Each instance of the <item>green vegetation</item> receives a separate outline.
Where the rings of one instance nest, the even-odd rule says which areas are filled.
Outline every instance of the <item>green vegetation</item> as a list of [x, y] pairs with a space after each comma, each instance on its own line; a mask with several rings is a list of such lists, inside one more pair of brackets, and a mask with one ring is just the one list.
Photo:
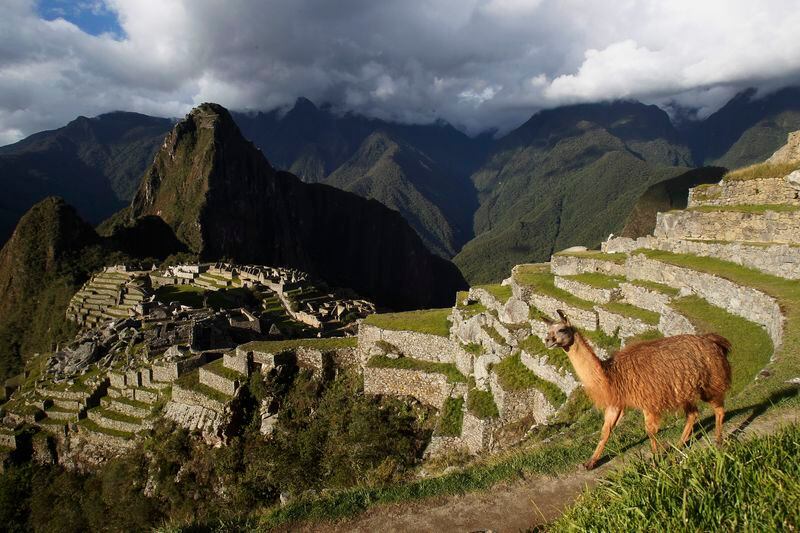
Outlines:
[[464, 399], [460, 398], [448, 398], [444, 403], [442, 407], [439, 422], [436, 428], [436, 434], [442, 436], [458, 436], [461, 434], [463, 422], [463, 409]]
[[494, 326], [484, 325], [480, 327], [492, 340], [498, 344], [503, 345], [506, 343], [505, 339], [500, 334]]
[[624, 316], [637, 319], [651, 325], [658, 325], [660, 317], [658, 313], [625, 303], [616, 301], [613, 301], [602, 305], [602, 308], [610, 312]]
[[323, 351], [332, 350], [337, 350], [345, 348], [355, 348], [358, 343], [358, 337], [329, 337], [331, 338], [294, 339], [283, 341], [253, 341], [241, 346], [242, 350], [249, 351], [255, 351], [267, 353], [281, 353], [301, 347], [308, 348], [312, 348]]
[[203, 367], [203, 368], [213, 373], [223, 377], [231, 381], [241, 381], [245, 376], [239, 372], [228, 367], [224, 366], [224, 358], [220, 358], [208, 364]]
[[[133, 437], [133, 433], [114, 429], [106, 428], [98, 425], [92, 420], [86, 418], [84, 419], [78, 420], [77, 424], [93, 432], [102, 433], [121, 438], [127, 439]], [[55, 421], [59, 424], [64, 424], [64, 421]]]
[[455, 383], [467, 381], [466, 377], [458, 370], [454, 364], [448, 363], [431, 362], [407, 357], [401, 357], [396, 359], [392, 359], [383, 355], [375, 355], [368, 361], [367, 366], [375, 368], [382, 368], [405, 369], [416, 370], [424, 372], [444, 374], [449, 382]]
[[580, 330], [581, 334], [592, 342], [596, 347], [605, 349], [610, 353], [617, 351], [621, 346], [621, 340], [617, 334], [613, 335], [609, 335], [601, 330]]
[[701, 212], [705, 213], [718, 212], [738, 212], [745, 213], [762, 214], [766, 212], [795, 212], [800, 211], [800, 206], [785, 204], [768, 204], [752, 205], [739, 204], [735, 205], [713, 206], [699, 206], [688, 208], [687, 211]]
[[448, 319], [451, 311], [448, 307], [444, 309], [435, 309], [414, 311], [399, 313], [375, 314], [368, 316], [364, 321], [365, 324], [371, 325], [382, 329], [411, 331], [415, 332], [449, 337], [450, 323]]
[[659, 339], [665, 337], [660, 331], [653, 329], [632, 337], [629, 337], [626, 341], [626, 345], [633, 344], [639, 342], [644, 342]]
[[694, 448], [687, 453], [661, 458], [654, 467], [651, 461], [641, 460], [619, 472], [614, 473], [597, 488], [587, 493], [548, 529], [557, 531], [792, 531], [800, 521], [800, 451], [800, 426], [792, 425], [773, 435], [755, 437], [747, 441], [730, 443], [723, 451], [714, 447]]
[[473, 343], [469, 343], [467, 344], [462, 344], [462, 348], [467, 352], [472, 354], [476, 356], [479, 356], [485, 353], [485, 348], [481, 344]]
[[549, 349], [545, 346], [541, 339], [537, 336], [532, 334], [519, 343], [519, 349], [535, 356], [545, 356], [549, 364], [557, 368], [571, 369], [568, 357], [565, 351], [561, 348]]
[[624, 253], [604, 253], [598, 250], [585, 250], [587, 251], [565, 252], [559, 252], [553, 255], [562, 256], [575, 257], [600, 260], [622, 265], [626, 262], [628, 255]]
[[566, 399], [564, 392], [551, 382], [541, 379], [532, 372], [521, 362], [520, 356], [518, 353], [504, 359], [499, 363], [493, 366], [493, 370], [496, 374], [500, 385], [506, 390], [518, 391], [534, 388], [542, 392], [547, 399], [556, 407], [560, 406]]
[[594, 307], [593, 303], [577, 297], [568, 292], [554, 286], [553, 280], [554, 276], [550, 273], [548, 265], [540, 265], [521, 265], [515, 272], [515, 280], [520, 284], [529, 286], [535, 291], [540, 294], [551, 297], [570, 305], [581, 309], [590, 310]]
[[156, 299], [162, 302], [169, 303], [174, 301], [187, 306], [195, 308], [203, 307], [203, 296], [206, 290], [198, 286], [186, 284], [188, 285], [165, 285], [158, 288], [155, 292]]
[[493, 284], [487, 285], [479, 285], [474, 288], [478, 289], [482, 289], [486, 291], [490, 294], [502, 304], [505, 304], [511, 297], [513, 295], [511, 287], [509, 285]]
[[633, 280], [628, 282], [628, 283], [656, 292], [658, 292], [670, 296], [676, 296], [680, 294], [680, 290], [676, 288], [663, 284], [644, 280]]
[[184, 389], [194, 391], [220, 403], [224, 404], [231, 400], [231, 397], [215, 389], [199, 382], [199, 369], [195, 369], [179, 377], [175, 382], [176, 385]]
[[468, 390], [467, 404], [467, 408], [470, 413], [476, 417], [482, 420], [499, 417], [499, 411], [494, 400], [492, 393], [489, 391], [483, 391], [473, 387]]
[[566, 279], [603, 289], [614, 289], [618, 287], [621, 282], [625, 281], [625, 278], [617, 276], [610, 276], [597, 273], [582, 273], [577, 275], [561, 276]]
[[752, 165], [734, 170], [729, 172], [723, 176], [723, 180], [728, 181], [741, 181], [757, 179], [770, 179], [781, 178], [800, 168], [800, 163], [796, 162], [779, 164], [761, 163]]

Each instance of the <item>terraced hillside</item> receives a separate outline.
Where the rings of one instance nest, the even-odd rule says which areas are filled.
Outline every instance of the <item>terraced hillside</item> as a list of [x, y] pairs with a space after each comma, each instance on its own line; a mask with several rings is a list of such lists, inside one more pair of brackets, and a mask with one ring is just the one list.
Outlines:
[[[546, 329], [544, 318], [554, 318], [556, 309], [565, 310], [603, 359], [621, 346], [641, 340], [685, 333], [718, 332], [734, 344], [729, 357], [734, 373], [728, 400], [728, 431], [737, 431], [769, 409], [796, 408], [800, 377], [800, 235], [798, 161], [764, 163], [726, 174], [719, 184], [693, 188], [687, 209], [658, 215], [654, 235], [637, 239], [613, 238], [602, 244], [602, 250], [570, 249], [553, 255], [549, 263], [517, 265], [501, 285], [478, 286], [458, 295], [454, 308], [368, 317], [359, 330], [359, 348], [365, 357], [364, 380], [366, 393], [414, 397], [439, 409], [441, 421], [427, 453], [444, 457], [456, 450], [479, 456], [467, 468], [403, 486], [352, 491], [272, 512], [266, 519], [270, 525], [305, 517], [329, 518], [354, 513], [372, 504], [483, 489], [502, 479], [571, 470], [588, 457], [601, 424], [584, 397], [563, 351], [547, 350], [542, 342]], [[643, 443], [640, 415], [634, 415], [621, 424], [612, 440], [611, 457]], [[671, 418], [662, 431], [674, 439], [682, 423]], [[521, 441], [520, 445], [493, 458], [484, 454]]]

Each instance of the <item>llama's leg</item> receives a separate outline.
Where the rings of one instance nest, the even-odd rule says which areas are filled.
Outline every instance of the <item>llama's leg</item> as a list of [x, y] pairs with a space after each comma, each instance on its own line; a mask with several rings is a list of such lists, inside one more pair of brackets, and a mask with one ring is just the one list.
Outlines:
[[686, 423], [682, 433], [680, 442], [682, 447], [686, 445], [692, 433], [692, 431], [698, 417], [698, 411], [696, 405], [691, 404], [685, 406], [686, 419]]
[[643, 411], [646, 431], [651, 443], [651, 447], [654, 455], [658, 453], [659, 447], [656, 437], [656, 435], [659, 429], [660, 421], [658, 414], [650, 411]]
[[593, 469], [597, 461], [601, 455], [614, 427], [615, 427], [622, 415], [623, 410], [613, 406], [606, 408], [604, 415], [604, 424], [601, 433], [601, 438], [596, 448], [589, 461], [583, 464], [587, 470]]
[[723, 441], [723, 425], [725, 412], [724, 405], [724, 399], [720, 398], [716, 398], [709, 402], [713, 407], [715, 415], [715, 435], [717, 444], [721, 445]]

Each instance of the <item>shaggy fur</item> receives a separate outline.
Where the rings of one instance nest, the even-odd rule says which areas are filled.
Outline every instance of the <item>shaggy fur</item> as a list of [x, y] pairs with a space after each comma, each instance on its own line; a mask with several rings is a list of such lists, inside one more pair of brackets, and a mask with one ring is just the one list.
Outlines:
[[697, 404], [700, 399], [713, 405], [716, 418], [716, 437], [718, 442], [722, 442], [722, 424], [724, 417], [724, 399], [731, 382], [731, 371], [727, 356], [732, 347], [728, 340], [716, 334], [694, 335], [682, 335], [634, 344], [619, 351], [609, 360], [601, 361], [584, 338], [571, 325], [563, 312], [559, 311], [562, 321], [551, 325], [546, 340], [549, 347], [559, 346], [565, 350], [588, 395], [597, 407], [604, 410], [605, 421], [597, 449], [585, 466], [590, 469], [596, 464], [612, 431], [627, 407], [643, 410], [646, 428], [654, 453], [658, 451], [658, 444], [655, 437], [662, 413], [683, 408], [687, 419], [681, 439], [682, 444], [687, 443], [698, 416]]

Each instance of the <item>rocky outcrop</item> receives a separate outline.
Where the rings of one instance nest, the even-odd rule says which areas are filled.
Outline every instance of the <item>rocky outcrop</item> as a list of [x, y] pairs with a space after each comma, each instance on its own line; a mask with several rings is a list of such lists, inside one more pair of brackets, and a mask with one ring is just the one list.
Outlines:
[[788, 133], [787, 144], [778, 149], [773, 155], [766, 160], [766, 163], [777, 164], [800, 162], [800, 131]]

